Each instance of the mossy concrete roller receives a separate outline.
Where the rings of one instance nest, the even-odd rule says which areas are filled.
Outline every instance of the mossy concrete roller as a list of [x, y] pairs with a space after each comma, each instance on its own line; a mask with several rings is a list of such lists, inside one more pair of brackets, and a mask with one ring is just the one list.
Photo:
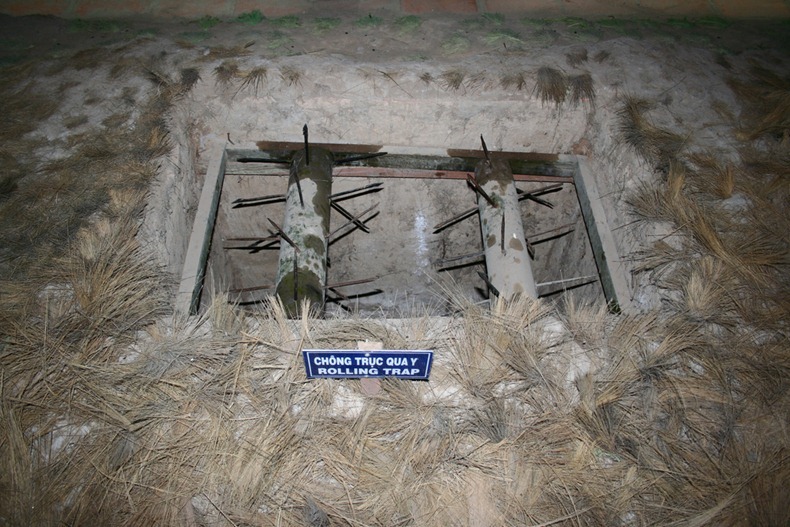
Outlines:
[[276, 292], [290, 316], [299, 316], [303, 301], [307, 301], [311, 310], [322, 311], [324, 305], [327, 268], [327, 237], [329, 232], [333, 155], [329, 150], [310, 146], [309, 151], [309, 165], [304, 149], [295, 154], [291, 164], [291, 171], [287, 193], [285, 217], [282, 230], [293, 244], [281, 239], [276, 287]]
[[475, 179], [480, 188], [490, 198], [494, 205], [478, 193], [478, 204], [481, 230], [485, 254], [486, 268], [489, 281], [504, 299], [510, 299], [515, 295], [527, 295], [533, 298], [538, 297], [522, 223], [520, 206], [511, 168], [508, 161], [493, 159], [479, 162], [475, 171]]

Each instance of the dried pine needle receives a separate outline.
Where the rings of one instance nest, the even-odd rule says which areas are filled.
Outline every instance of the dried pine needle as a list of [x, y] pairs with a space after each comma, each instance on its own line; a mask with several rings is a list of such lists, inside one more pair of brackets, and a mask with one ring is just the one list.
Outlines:
[[465, 88], [470, 91], [474, 91], [480, 88], [485, 84], [486, 80], [485, 73], [483, 72], [479, 72], [469, 76], [465, 79], [464, 84]]
[[585, 47], [581, 47], [570, 50], [572, 51], [566, 53], [566, 60], [569, 66], [575, 68], [579, 66], [588, 60], [588, 51]]
[[246, 88], [251, 88], [254, 95], [257, 97], [259, 88], [265, 83], [268, 73], [268, 68], [260, 66], [242, 74], [243, 80], [240, 85], [237, 93]]
[[280, 75], [283, 80], [290, 86], [296, 86], [301, 85], [302, 73], [301, 71], [293, 67], [289, 66], [285, 66], [280, 68]]
[[527, 80], [525, 72], [517, 72], [515, 73], [510, 73], [503, 75], [500, 79], [500, 85], [503, 89], [508, 90], [514, 88], [518, 91], [521, 91], [525, 89]]
[[606, 61], [610, 58], [611, 54], [607, 51], [605, 50], [601, 50], [594, 55], [593, 58], [594, 61], [600, 64]]
[[446, 90], [452, 90], [457, 91], [463, 84], [466, 74], [466, 73], [460, 70], [450, 70], [442, 73], [439, 77], [439, 82], [442, 88]]
[[577, 106], [581, 103], [587, 103], [590, 107], [594, 106], [596, 96], [592, 78], [589, 73], [583, 73], [583, 74], [571, 76], [568, 81], [570, 92], [570, 101], [572, 106]]
[[182, 92], [185, 93], [191, 90], [195, 85], [201, 79], [199, 71], [195, 68], [183, 68], [180, 73], [180, 87]]
[[234, 79], [239, 78], [241, 74], [238, 65], [235, 61], [224, 61], [216, 67], [213, 71], [216, 84], [220, 87], [227, 88]]
[[568, 82], [564, 73], [554, 68], [545, 66], [538, 69], [536, 84], [534, 91], [540, 99], [542, 103], [553, 103], [558, 106], [565, 101], [568, 89]]
[[620, 121], [620, 136], [622, 141], [629, 146], [642, 158], [656, 167], [664, 170], [668, 168], [669, 162], [679, 154], [685, 142], [681, 136], [655, 126], [646, 118], [646, 113], [652, 108], [652, 104], [643, 99], [627, 96], [617, 113]]

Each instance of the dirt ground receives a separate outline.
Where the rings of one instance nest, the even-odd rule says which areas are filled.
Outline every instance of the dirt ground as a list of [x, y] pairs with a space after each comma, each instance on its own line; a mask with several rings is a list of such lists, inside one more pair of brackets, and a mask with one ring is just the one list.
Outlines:
[[[724, 20], [514, 19], [500, 15], [423, 17], [342, 13], [262, 20], [253, 13], [231, 20], [71, 20], [0, 17], [0, 356], [1, 362], [0, 525], [334, 525], [775, 525], [787, 519], [788, 377], [788, 135], [790, 128], [787, 23]], [[384, 145], [393, 152], [477, 149], [481, 133], [492, 150], [587, 155], [631, 286], [632, 313], [616, 316], [597, 302], [516, 302], [487, 310], [440, 288], [436, 293], [457, 317], [288, 321], [275, 304], [251, 314], [234, 309], [220, 290], [207, 299], [202, 316], [182, 319], [171, 311], [206, 167], [219, 147], [254, 149], [258, 141], [301, 141], [305, 122], [316, 142]], [[435, 376], [429, 383], [383, 382], [380, 395], [366, 397], [358, 382], [305, 381], [299, 354], [303, 346], [350, 347], [363, 340], [382, 341], [387, 348], [437, 349]], [[375, 225], [383, 237], [413, 229], [412, 267], [430, 264], [439, 242], [419, 237], [454, 208], [431, 198], [440, 191], [423, 186], [386, 197], [392, 219]], [[391, 258], [350, 237], [336, 257], [351, 279], [378, 274]], [[578, 245], [561, 247], [553, 257], [577, 273]], [[215, 282], [240, 287], [258, 284], [245, 278], [219, 276]], [[226, 189], [232, 199], [243, 185], [240, 179]]]
[[[713, 149], [717, 156], [732, 156], [732, 124], [721, 113], [737, 114], [737, 106], [723, 78], [757, 59], [772, 65], [782, 61], [783, 24], [731, 23], [721, 19], [651, 21], [647, 20], [511, 19], [498, 15], [430, 18], [404, 17], [395, 19], [339, 13], [334, 17], [220, 20], [208, 18], [165, 24], [154, 20], [66, 21], [46, 17], [4, 18], [3, 60], [8, 64], [32, 58], [46, 65], [35, 85], [60, 100], [59, 109], [37, 127], [35, 157], [39, 162], [64, 157], [68, 142], [113, 117], [131, 127], [143, 99], [167, 82], [190, 81], [189, 94], [179, 95], [167, 119], [169, 139], [176, 146], [149, 203], [146, 230], [171, 273], [178, 277], [202, 175], [215, 144], [254, 148], [258, 140], [301, 140], [301, 125], [308, 123], [315, 141], [387, 145], [390, 150], [466, 148], [477, 150], [481, 133], [493, 150], [586, 154], [590, 156], [624, 255], [638, 245], [634, 232], [618, 228], [628, 222], [622, 197], [645, 173], [644, 162], [616, 147], [618, 134], [616, 112], [621, 96], [634, 95], [653, 102], [650, 120], [659, 126], [668, 126], [686, 138], [685, 151]], [[570, 92], [560, 103], [538, 92], [536, 74], [541, 67], [556, 68], [566, 80], [590, 74], [591, 92]], [[396, 222], [381, 222], [379, 239], [389, 239], [404, 228]], [[640, 285], [632, 291], [637, 305], [648, 305], [657, 298]], [[359, 262], [361, 274], [375, 276], [378, 261], [365, 270], [365, 259]], [[571, 264], [559, 274], [565, 279], [576, 271]], [[583, 257], [565, 249], [567, 263]]]

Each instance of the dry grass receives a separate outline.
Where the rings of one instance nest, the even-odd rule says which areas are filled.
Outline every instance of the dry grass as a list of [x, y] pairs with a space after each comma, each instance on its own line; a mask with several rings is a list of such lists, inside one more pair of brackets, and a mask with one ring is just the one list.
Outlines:
[[[691, 155], [687, 164], [668, 152], [666, 179], [642, 185], [630, 201], [639, 216], [674, 224], [676, 236], [685, 240], [680, 250], [660, 241], [644, 251], [644, 269], [663, 264], [669, 271], [655, 276], [658, 284], [666, 292], [667, 336], [683, 347], [667, 346], [662, 356], [684, 357], [682, 361], [665, 359], [648, 369], [653, 395], [669, 426], [653, 436], [660, 441], [644, 460], [663, 470], [694, 466], [700, 476], [693, 485], [708, 489], [705, 496], [689, 493], [684, 499], [699, 511], [686, 520], [691, 524], [739, 525], [744, 513], [754, 520], [754, 525], [782, 524], [788, 513], [784, 491], [787, 475], [787, 435], [774, 424], [787, 419], [788, 401], [786, 386], [780, 387], [776, 379], [787, 375], [790, 354], [775, 347], [787, 328], [789, 311], [783, 299], [790, 293], [786, 272], [790, 259], [786, 215], [782, 211], [790, 193], [780, 181], [787, 167], [754, 150], [745, 150], [742, 164], [723, 163], [708, 153]], [[684, 425], [694, 446], [678, 441], [673, 431]], [[669, 380], [675, 395], [662, 400], [660, 384]], [[618, 367], [636, 379], [634, 365], [620, 361]], [[785, 146], [779, 144], [768, 156], [781, 160]], [[749, 137], [762, 137], [767, 129], [760, 124]], [[618, 383], [616, 395], [624, 396], [629, 388]], [[645, 382], [645, 366], [638, 366], [640, 382]], [[754, 115], [755, 123], [765, 123], [763, 112]], [[659, 147], [646, 157], [660, 158]], [[648, 128], [651, 136], [661, 137], [661, 132]], [[710, 474], [720, 474], [722, 478], [706, 479]], [[639, 109], [632, 107], [624, 113], [638, 113]], [[728, 485], [716, 484], [726, 477]]]
[[736, 174], [738, 170], [732, 163], [723, 164], [711, 155], [698, 153], [690, 156], [689, 161], [697, 167], [689, 181], [697, 192], [707, 193], [716, 198], [723, 199], [730, 198], [735, 190], [736, 186]]
[[607, 51], [605, 50], [601, 50], [594, 55], [593, 58], [594, 61], [600, 64], [606, 61], [610, 58], [611, 54]]
[[564, 73], [554, 68], [544, 66], [538, 69], [536, 84], [534, 92], [540, 99], [542, 103], [552, 103], [558, 106], [564, 102], [566, 98], [568, 90], [568, 81]]
[[753, 140], [766, 135], [781, 139], [786, 138], [790, 132], [790, 81], [760, 66], [754, 66], [751, 71], [751, 78], [746, 81], [732, 78], [729, 82], [730, 86], [744, 103], [744, 110], [742, 114], [742, 131], [740, 137], [746, 140]]
[[516, 72], [514, 73], [510, 73], [503, 75], [500, 79], [500, 85], [503, 89], [508, 90], [514, 88], [519, 91], [525, 90], [527, 82], [527, 75], [523, 72]]
[[572, 76], [568, 79], [568, 83], [570, 92], [570, 104], [575, 107], [583, 103], [591, 107], [593, 107], [595, 103], [595, 98], [596, 94], [591, 75], [587, 73]]
[[290, 86], [300, 86], [303, 74], [300, 70], [294, 67], [289, 66], [285, 66], [280, 68], [280, 75], [283, 81]]
[[217, 66], [213, 71], [214, 78], [216, 83], [219, 87], [226, 88], [229, 86], [232, 81], [241, 77], [242, 75], [238, 65], [235, 61], [227, 60]]
[[[788, 517], [788, 442], [790, 357], [786, 340], [788, 316], [788, 158], [786, 146], [777, 141], [769, 157], [764, 150], [743, 151], [744, 164], [725, 164], [708, 155], [679, 159], [673, 142], [647, 122], [641, 102], [622, 112], [639, 138], [635, 142], [665, 169], [630, 200], [643, 218], [673, 224], [673, 245], [662, 239], [644, 249], [646, 266], [667, 266], [656, 278], [665, 295], [661, 306], [647, 313], [615, 317], [602, 306], [566, 304], [560, 313], [546, 304], [524, 298], [485, 309], [449, 294], [456, 315], [445, 319], [360, 320], [289, 319], [277, 301], [255, 315], [243, 315], [218, 294], [202, 316], [188, 319], [164, 315], [162, 275], [134, 238], [155, 158], [168, 148], [167, 109], [197, 81], [153, 72], [155, 96], [143, 103], [133, 134], [120, 129], [81, 137], [71, 156], [42, 166], [36, 176], [25, 176], [24, 145], [8, 134], [0, 155], [16, 178], [0, 208], [24, 220], [2, 229], [4, 241], [14, 239], [20, 254], [51, 255], [1, 283], [0, 305], [0, 512], [8, 525], [504, 525], [782, 525]], [[386, 347], [436, 350], [431, 382], [382, 381], [381, 393], [365, 397], [358, 381], [306, 381], [300, 351], [304, 347], [350, 347], [365, 339], [382, 341]], [[14, 124], [29, 107], [11, 98], [6, 122]]]
[[239, 87], [239, 91], [249, 88], [257, 98], [259, 89], [265, 84], [268, 74], [268, 69], [263, 66], [253, 68], [249, 71], [242, 74], [243, 79]]
[[197, 68], [193, 68], [183, 68], [180, 72], [180, 82], [179, 82], [182, 93], [186, 93], [192, 90], [192, 89], [201, 79], [199, 71]]
[[588, 50], [583, 47], [576, 47], [566, 54], [566, 58], [567, 62], [570, 67], [576, 68], [582, 65], [582, 63], [587, 62], [588, 58]]
[[464, 85], [467, 91], [473, 92], [478, 90], [483, 87], [486, 83], [486, 79], [485, 72], [480, 72], [466, 76], [464, 83]]
[[640, 157], [653, 166], [663, 169], [667, 169], [670, 161], [678, 155], [685, 143], [685, 139], [676, 134], [657, 127], [651, 123], [646, 115], [652, 106], [649, 102], [643, 99], [628, 96], [623, 100], [623, 105], [618, 111], [618, 116], [620, 120], [620, 132], [622, 141], [633, 149]]
[[462, 87], [466, 76], [466, 72], [454, 69], [443, 72], [439, 77], [439, 85], [445, 90], [450, 90], [457, 91]]

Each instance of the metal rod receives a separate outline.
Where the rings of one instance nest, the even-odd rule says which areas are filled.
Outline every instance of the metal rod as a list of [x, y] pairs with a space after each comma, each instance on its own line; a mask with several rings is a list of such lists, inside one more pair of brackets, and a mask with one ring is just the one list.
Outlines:
[[480, 186], [475, 179], [471, 174], [467, 174], [467, 182], [472, 186], [473, 190], [485, 199], [492, 207], [497, 208], [497, 205], [492, 199]]
[[349, 297], [344, 294], [335, 288], [333, 287], [326, 286], [327, 290], [332, 292], [339, 296], [341, 300], [350, 301]]
[[326, 288], [334, 288], [343, 287], [368, 283], [372, 282], [379, 279], [379, 277], [373, 277], [371, 278], [354, 280], [350, 281], [336, 283], [326, 286]]
[[[539, 297], [548, 296], [559, 292], [594, 283], [599, 281], [599, 277], [590, 275], [590, 276], [573, 278], [553, 281], [537, 284], [537, 288], [539, 289]], [[563, 287], [556, 287], [560, 285]]]
[[[362, 220], [363, 216], [378, 207], [378, 202], [364, 211], [359, 214], [354, 218], [364, 223], [367, 220]], [[339, 227], [329, 234], [328, 239], [330, 239], [336, 234], [341, 231], [345, 228], [354, 223], [354, 220], [349, 220], [344, 224], [340, 227]]]
[[344, 191], [333, 194], [329, 199], [336, 201], [342, 201], [354, 198], [370, 193], [377, 192], [383, 190], [383, 182], [378, 182], [351, 190]]
[[486, 161], [490, 163], [490, 157], [488, 149], [482, 134], [481, 133], [480, 137], [482, 145], [482, 149], [483, 149]]
[[263, 205], [282, 201], [286, 201], [286, 196], [282, 193], [277, 195], [272, 195], [253, 198], [240, 198], [233, 201], [233, 209]]
[[[548, 234], [564, 230], [574, 225], [573, 223], [569, 223], [561, 226], [534, 234], [529, 236], [530, 239], [540, 238]], [[571, 229], [562, 234], [570, 233], [576, 229]], [[532, 242], [536, 244], [544, 240], [539, 240], [535, 242]]]
[[485, 251], [477, 251], [479, 252], [470, 253], [463, 255], [446, 258], [434, 261], [434, 265], [439, 266], [449, 263], [470, 258], [478, 258], [485, 255]]
[[[299, 308], [298, 292], [299, 287], [298, 274], [298, 255], [295, 253], [293, 261], [293, 284], [294, 282], [293, 291], [293, 301], [295, 305]], [[298, 251], [294, 245], [294, 248], [298, 254]]]
[[476, 272], [480, 278], [484, 281], [489, 289], [490, 293], [491, 293], [498, 297], [500, 296], [500, 292], [491, 282], [486, 274], [481, 271]]
[[354, 217], [351, 213], [337, 203], [330, 200], [330, 206], [337, 211], [342, 215], [348, 220], [352, 221], [359, 229], [366, 233], [370, 233], [369, 229], [361, 222]]
[[305, 158], [305, 163], [308, 167], [310, 163], [309, 149], [308, 136], [308, 128], [307, 124], [304, 124], [303, 129], [304, 142]]
[[[435, 226], [434, 228], [433, 235], [448, 227], [462, 220], [475, 215], [478, 211], [478, 207], [472, 207], [459, 214], [459, 215]], [[533, 195], [541, 195], [545, 193], [552, 192], [563, 187], [559, 184], [557, 185], [551, 185], [519, 196], [519, 200], [528, 199], [528, 196]]]
[[253, 241], [260, 242], [272, 240], [279, 239], [279, 236], [260, 236], [258, 237], [236, 237], [226, 238], [225, 241]]
[[472, 216], [476, 214], [478, 210], [476, 206], [467, 210], [457, 216], [435, 226], [434, 229], [433, 234], [437, 234], [446, 228], [462, 220]]
[[506, 217], [504, 211], [502, 213], [501, 223], [500, 236], [501, 251], [503, 255], [506, 254], [505, 243], [505, 233]]
[[300, 250], [290, 237], [272, 220], [268, 217], [267, 219], [275, 228], [279, 234], [279, 236], [283, 239], [290, 245], [291, 245], [296, 253], [300, 253]]
[[[333, 173], [335, 177], [393, 178], [398, 179], [435, 179], [452, 180], [465, 179], [469, 171], [424, 169], [406, 169], [382, 167], [336, 167]], [[553, 183], [574, 184], [573, 178], [568, 176], [531, 174], [514, 174], [514, 180], [518, 182], [536, 182]], [[231, 168], [228, 175], [236, 175]]]
[[242, 288], [231, 289], [227, 292], [232, 293], [243, 293], [261, 290], [270, 289], [274, 289], [274, 285], [260, 285], [262, 286], [257, 286]]

